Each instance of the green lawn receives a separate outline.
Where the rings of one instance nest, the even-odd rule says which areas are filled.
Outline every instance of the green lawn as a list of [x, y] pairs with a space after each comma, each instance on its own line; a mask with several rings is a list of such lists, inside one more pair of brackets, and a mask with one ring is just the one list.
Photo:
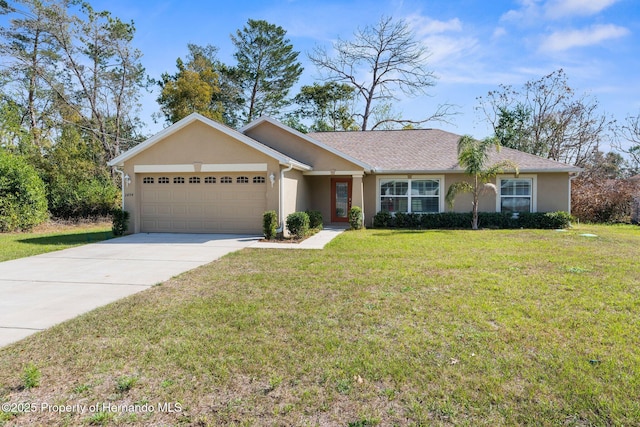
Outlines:
[[111, 226], [104, 223], [93, 224], [89, 223], [75, 226], [50, 226], [46, 232], [16, 233], [0, 233], [0, 262], [39, 254], [63, 249], [84, 244], [105, 240], [113, 237], [111, 230]]
[[[11, 403], [32, 402], [37, 410], [0, 414], [11, 425], [282, 425], [311, 426], [528, 425], [637, 425], [640, 415], [640, 226], [582, 226], [569, 231], [379, 231], [345, 232], [321, 251], [247, 249], [0, 350], [0, 400]], [[58, 413], [41, 405], [86, 405], [85, 411]], [[24, 389], [34, 372], [42, 374], [37, 387]]]

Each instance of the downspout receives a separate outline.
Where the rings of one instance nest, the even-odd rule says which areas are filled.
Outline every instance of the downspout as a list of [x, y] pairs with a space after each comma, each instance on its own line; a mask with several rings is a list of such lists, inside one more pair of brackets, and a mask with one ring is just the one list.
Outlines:
[[284, 174], [292, 170], [294, 165], [290, 162], [288, 168], [280, 170], [279, 194], [279, 219], [280, 227], [276, 230], [279, 234], [284, 231], [284, 213], [283, 215], [284, 209]]
[[125, 209], [124, 205], [125, 195], [125, 175], [124, 171], [120, 170], [116, 167], [114, 167], [114, 171], [120, 174], [121, 178], [121, 182], [122, 194], [121, 193], [122, 201], [121, 203], [123, 212]]

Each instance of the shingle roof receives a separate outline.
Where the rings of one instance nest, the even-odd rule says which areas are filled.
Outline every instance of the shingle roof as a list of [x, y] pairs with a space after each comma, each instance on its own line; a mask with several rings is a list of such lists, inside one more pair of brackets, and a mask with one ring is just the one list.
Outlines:
[[[459, 172], [463, 170], [458, 164], [457, 155], [457, 144], [460, 136], [449, 132], [433, 129], [407, 130], [336, 132], [328, 132], [308, 133], [309, 136], [337, 150], [372, 166], [374, 170], [382, 172], [399, 171]], [[498, 153], [494, 148], [490, 154], [490, 164], [505, 160], [510, 160], [518, 164], [520, 172], [576, 172], [580, 169], [570, 165], [543, 158], [516, 150], [503, 147]]]

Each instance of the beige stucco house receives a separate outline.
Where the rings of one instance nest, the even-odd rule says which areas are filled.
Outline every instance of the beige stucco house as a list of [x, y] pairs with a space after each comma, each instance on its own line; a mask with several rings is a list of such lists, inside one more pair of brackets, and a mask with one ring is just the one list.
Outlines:
[[[310, 209], [321, 211], [326, 225], [346, 222], [349, 208], [357, 205], [363, 209], [366, 225], [371, 225], [374, 215], [380, 210], [427, 213], [448, 211], [443, 198], [452, 182], [468, 179], [457, 163], [457, 135], [434, 129], [354, 132], [301, 133], [267, 117], [262, 117], [237, 131], [197, 114], [192, 114], [109, 162], [122, 175], [124, 207], [130, 214], [129, 232], [228, 233], [262, 233], [262, 213], [275, 209], [282, 227], [288, 213]], [[480, 210], [494, 212], [535, 212], [570, 211], [571, 177], [579, 168], [505, 148], [491, 154], [491, 162], [509, 159], [519, 164], [520, 175], [504, 174], [496, 178], [497, 194], [482, 197]], [[462, 195], [456, 200], [455, 211], [466, 212], [471, 211], [471, 198]]]

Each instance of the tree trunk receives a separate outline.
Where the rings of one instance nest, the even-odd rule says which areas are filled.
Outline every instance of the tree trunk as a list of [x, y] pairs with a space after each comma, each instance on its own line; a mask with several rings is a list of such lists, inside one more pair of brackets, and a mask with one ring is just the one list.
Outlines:
[[478, 210], [479, 194], [478, 181], [478, 177], [477, 175], [473, 178], [475, 178], [475, 182], [473, 194], [472, 218], [472, 230], [478, 230]]

